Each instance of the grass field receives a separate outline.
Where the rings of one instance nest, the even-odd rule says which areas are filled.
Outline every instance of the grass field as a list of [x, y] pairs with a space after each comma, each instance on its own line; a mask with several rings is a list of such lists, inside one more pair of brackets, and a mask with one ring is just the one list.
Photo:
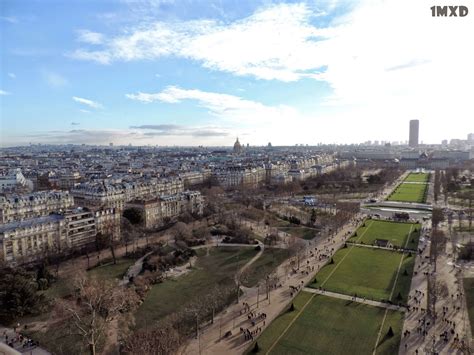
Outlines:
[[249, 268], [249, 271], [247, 280], [243, 282], [243, 285], [247, 287], [252, 287], [256, 285], [261, 280], [274, 270], [285, 260], [289, 257], [288, 250], [275, 248], [265, 248], [265, 249], [261, 257], [256, 260]]
[[407, 248], [416, 249], [418, 243], [420, 228], [420, 224], [405, 223], [389, 221], [371, 220], [365, 221], [366, 227], [361, 227], [357, 230], [357, 234], [350, 238], [349, 241], [373, 245], [376, 239], [385, 239], [390, 241], [395, 246], [400, 247], [404, 247], [411, 229], [412, 232], [408, 241]]
[[[313, 295], [302, 291], [294, 300], [295, 310], [291, 312], [287, 311], [277, 317], [258, 339], [258, 343], [262, 353], [266, 353], [271, 349], [270, 354], [345, 354], [349, 352], [355, 354], [371, 354], [374, 348], [382, 321], [385, 313], [384, 309], [319, 295]], [[382, 336], [377, 349], [378, 354], [398, 354], [403, 315], [401, 312], [389, 311], [381, 334], [386, 335], [390, 326], [396, 335], [389, 338]], [[294, 320], [293, 324], [287, 329], [288, 325]], [[300, 312], [307, 303], [307, 305], [301, 313]], [[279, 341], [271, 348], [277, 340]]]
[[310, 228], [303, 226], [292, 226], [290, 227], [280, 227], [278, 228], [279, 230], [290, 234], [295, 237], [301, 238], [306, 240], [310, 240], [314, 238], [315, 238], [317, 231], [311, 228]]
[[387, 199], [388, 201], [409, 202], [413, 202], [422, 203], [426, 202], [426, 192], [428, 188], [428, 184], [408, 183], [401, 183]]
[[135, 314], [136, 324], [136, 328], [141, 328], [150, 325], [166, 316], [183, 308], [191, 301], [207, 295], [215, 285], [230, 285], [234, 283], [233, 278], [237, 270], [256, 255], [257, 251], [252, 248], [247, 248], [243, 249], [227, 247], [212, 248], [208, 256], [204, 250], [198, 250], [198, 259], [192, 271], [174, 280], [167, 280], [160, 284], [153, 285], [151, 289], [147, 294], [144, 302], [140, 307]]
[[474, 336], [474, 278], [465, 278], [463, 281], [464, 285], [464, 289], [466, 297], [466, 300], [469, 317], [471, 328], [471, 334], [473, 338]]
[[[100, 280], [117, 280], [121, 279], [128, 269], [134, 262], [134, 259], [124, 258], [118, 258], [115, 266], [112, 262], [99, 266], [95, 267], [87, 272], [87, 276], [97, 278]], [[45, 296], [51, 299], [64, 297], [68, 295], [72, 292], [72, 283], [70, 278], [59, 278], [46, 290], [44, 292]]]
[[[411, 281], [411, 277], [414, 265], [414, 257], [391, 251], [354, 246], [350, 246], [337, 251], [333, 258], [335, 264], [328, 264], [322, 268], [320, 272], [316, 275], [316, 282], [311, 283], [309, 286], [315, 288], [322, 287], [326, 290], [349, 295], [355, 295], [376, 300], [388, 300], [394, 283], [402, 256], [403, 256], [403, 261], [391, 300], [396, 303], [401, 302], [406, 303]], [[400, 292], [401, 300], [396, 298]], [[403, 275], [406, 269], [408, 275]]]
[[428, 182], [430, 174], [428, 173], [411, 173], [403, 180], [406, 182]]
[[107, 280], [122, 279], [128, 269], [135, 261], [131, 259], [127, 258], [121, 258], [117, 259], [117, 263], [113, 265], [113, 261], [104, 265], [98, 266], [91, 269], [88, 272], [89, 277], [93, 277], [102, 280]]

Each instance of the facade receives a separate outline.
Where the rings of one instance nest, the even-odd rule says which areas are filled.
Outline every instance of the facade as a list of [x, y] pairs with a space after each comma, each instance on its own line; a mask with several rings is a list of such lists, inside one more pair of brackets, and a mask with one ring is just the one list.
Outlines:
[[47, 216], [51, 213], [68, 209], [73, 207], [74, 203], [74, 198], [67, 191], [43, 191], [29, 194], [19, 195], [17, 194], [6, 197], [0, 196], [0, 223], [6, 223], [43, 216]]
[[74, 197], [77, 204], [93, 208], [116, 208], [123, 211], [125, 203], [138, 199], [149, 199], [156, 198], [163, 195], [174, 194], [184, 191], [184, 185], [182, 179], [154, 179], [154, 180], [143, 182], [132, 182], [110, 183], [103, 182], [97, 183], [85, 183], [78, 185], [72, 189], [71, 193]]
[[410, 120], [409, 139], [409, 146], [413, 148], [414, 148], [418, 147], [419, 137], [419, 120]]
[[143, 201], [143, 200], [134, 201], [127, 203], [127, 207], [131, 207], [139, 209], [141, 211], [143, 218], [143, 223], [145, 228], [155, 228], [164, 225], [168, 221], [172, 221], [184, 213], [188, 213], [201, 215], [203, 211], [203, 199], [201, 193], [197, 191], [187, 191], [172, 195], [162, 196], [156, 199]]
[[221, 187], [228, 188], [242, 186], [247, 186], [256, 187], [261, 182], [265, 180], [266, 176], [266, 171], [264, 167], [247, 167], [239, 165], [230, 165], [225, 167], [214, 170], [212, 176], [213, 180], [217, 182]]
[[25, 178], [20, 169], [16, 169], [11, 171], [7, 174], [0, 177], [0, 192], [7, 191], [12, 191], [18, 188], [26, 189], [31, 191], [33, 187], [33, 183], [29, 180]]
[[[55, 253], [76, 250], [94, 242], [98, 231], [105, 231], [108, 220], [119, 221], [121, 216], [114, 210], [108, 210], [92, 212], [87, 209], [77, 208], [66, 212], [12, 222], [0, 225], [0, 259], [11, 265], [18, 265], [30, 263]], [[118, 238], [120, 231], [120, 224], [112, 231], [114, 238]]]
[[238, 138], [237, 138], [235, 143], [234, 144], [233, 149], [233, 153], [236, 155], [238, 155], [242, 154], [243, 150], [243, 148], [240, 143]]

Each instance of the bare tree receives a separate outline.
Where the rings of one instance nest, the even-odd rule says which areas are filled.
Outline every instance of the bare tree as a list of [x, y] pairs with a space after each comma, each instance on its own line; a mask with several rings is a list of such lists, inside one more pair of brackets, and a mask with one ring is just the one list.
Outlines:
[[97, 354], [97, 346], [106, 332], [108, 325], [122, 313], [127, 311], [134, 307], [137, 303], [137, 295], [133, 290], [117, 286], [115, 283], [90, 279], [84, 275], [80, 275], [74, 280], [75, 294], [75, 301], [62, 301], [57, 305], [60, 309], [64, 310], [74, 327], [87, 343], [91, 355]]
[[297, 265], [298, 270], [300, 268], [300, 264], [302, 260], [304, 257], [306, 250], [306, 243], [302, 240], [299, 238], [293, 236], [289, 238], [288, 246], [288, 250], [290, 254], [290, 256], [292, 256], [296, 257]]
[[182, 341], [182, 338], [178, 331], [170, 322], [166, 321], [164, 323], [153, 329], [149, 330], [139, 330], [126, 339], [123, 351], [126, 354], [136, 354], [149, 355], [160, 354], [167, 355], [176, 353]]
[[192, 235], [191, 229], [188, 225], [183, 222], [177, 222], [172, 231], [173, 237], [174, 235], [175, 242], [180, 241], [184, 241], [190, 239]]

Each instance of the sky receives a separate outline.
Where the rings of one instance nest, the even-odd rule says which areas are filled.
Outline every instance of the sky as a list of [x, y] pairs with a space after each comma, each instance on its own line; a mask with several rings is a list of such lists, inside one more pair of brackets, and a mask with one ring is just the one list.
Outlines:
[[[432, 18], [430, 7], [434, 5], [432, 0], [373, 0], [351, 1], [344, 0], [298, 1], [239, 0], [1, 0], [0, 5], [0, 146], [26, 145], [30, 143], [117, 144], [177, 146], [204, 145], [232, 145], [237, 136], [243, 144], [262, 145], [270, 142], [274, 145], [333, 143], [357, 143], [369, 140], [407, 141], [409, 119], [420, 119], [420, 139], [425, 143], [440, 143], [442, 139], [461, 138], [474, 131], [474, 4], [464, 1], [471, 12], [465, 17]], [[443, 5], [459, 5], [460, 1], [446, 0]]]

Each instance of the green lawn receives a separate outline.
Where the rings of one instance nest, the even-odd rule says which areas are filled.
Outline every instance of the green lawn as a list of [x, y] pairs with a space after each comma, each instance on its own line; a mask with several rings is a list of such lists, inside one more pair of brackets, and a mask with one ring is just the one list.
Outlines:
[[[391, 301], [398, 303], [399, 301], [406, 303], [409, 290], [414, 263], [414, 257], [397, 252], [363, 247], [349, 246], [340, 250], [333, 256], [334, 264], [328, 264], [322, 268], [320, 272], [316, 275], [316, 282], [311, 283], [309, 286], [315, 288], [322, 287], [326, 290], [349, 295], [357, 294], [359, 296], [365, 297], [376, 300], [388, 300], [397, 272], [400, 261], [403, 255], [403, 261]], [[401, 293], [402, 300], [397, 299], [398, 293]], [[404, 275], [405, 269], [408, 275]]]
[[474, 336], [474, 278], [465, 278], [463, 281], [464, 285], [464, 289], [466, 297], [466, 301], [468, 310], [469, 318], [471, 326], [471, 331], [473, 338]]
[[[94, 277], [100, 280], [117, 280], [121, 279], [126, 272], [129, 267], [135, 262], [133, 259], [125, 258], [119, 258], [114, 266], [112, 262], [99, 266], [95, 267], [87, 272], [90, 277]], [[72, 282], [70, 278], [59, 278], [46, 290], [44, 292], [45, 296], [51, 299], [64, 297], [70, 294], [72, 290]]]
[[278, 228], [280, 231], [288, 233], [295, 237], [301, 238], [307, 240], [312, 240], [316, 235], [317, 231], [314, 229], [303, 226], [289, 226], [287, 227], [280, 227]]
[[186, 307], [190, 301], [204, 297], [210, 292], [215, 285], [233, 285], [234, 281], [233, 278], [236, 272], [240, 268], [254, 256], [258, 252], [252, 248], [242, 248], [220, 247], [210, 249], [209, 255], [202, 249], [198, 251], [198, 259], [192, 271], [176, 279], [167, 280], [160, 284], [153, 285], [151, 289], [147, 294], [144, 302], [139, 308], [135, 314], [137, 328], [142, 328], [148, 326], [170, 314]]
[[93, 268], [88, 271], [88, 275], [91, 277], [94, 277], [100, 280], [107, 280], [122, 279], [128, 269], [135, 261], [131, 259], [127, 258], [122, 258], [118, 259], [116, 265], [112, 262], [99, 266]]
[[430, 175], [429, 173], [411, 173], [403, 180], [406, 182], [428, 182]]
[[428, 187], [428, 184], [408, 183], [401, 183], [392, 193], [387, 199], [388, 201], [409, 202], [413, 202], [422, 203], [426, 202], [426, 195]]
[[247, 287], [251, 287], [256, 286], [258, 282], [264, 278], [274, 270], [285, 260], [289, 257], [288, 250], [284, 249], [272, 248], [265, 248], [265, 249], [261, 257], [258, 259], [250, 266], [247, 280], [243, 284]]
[[404, 247], [411, 229], [411, 236], [407, 244], [408, 248], [415, 249], [417, 248], [420, 231], [420, 225], [418, 224], [406, 223], [389, 221], [371, 220], [366, 220], [366, 228], [362, 227], [357, 230], [357, 234], [350, 238], [349, 241], [373, 245], [376, 239], [385, 239], [390, 241], [395, 246], [400, 247]]
[[[276, 318], [257, 340], [262, 353], [266, 353], [283, 333], [278, 342], [271, 350], [270, 354], [345, 354], [349, 353], [356, 354], [371, 354], [375, 345], [380, 327], [385, 313], [385, 309], [346, 301], [319, 295], [312, 295], [306, 292], [301, 292], [294, 301], [295, 310], [291, 312], [287, 311]], [[403, 320], [402, 312], [388, 311], [377, 350], [378, 354], [397, 354], [399, 346]], [[390, 326], [396, 335], [390, 338], [385, 337]], [[295, 319], [294, 323], [287, 329], [288, 325]], [[303, 312], [299, 313], [306, 303]]]

